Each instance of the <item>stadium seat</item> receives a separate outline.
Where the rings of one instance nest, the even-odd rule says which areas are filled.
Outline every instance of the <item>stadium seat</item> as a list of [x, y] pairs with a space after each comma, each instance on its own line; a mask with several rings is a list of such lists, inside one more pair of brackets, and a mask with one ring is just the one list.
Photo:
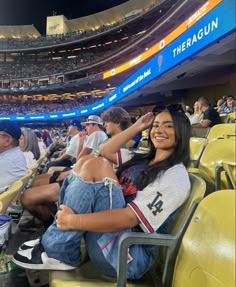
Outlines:
[[208, 135], [210, 129], [209, 127], [207, 128], [200, 128], [192, 127], [191, 132], [191, 136], [193, 137], [197, 137], [206, 138]]
[[21, 215], [23, 211], [22, 207], [20, 203], [20, 197], [22, 193], [23, 192], [28, 188], [32, 177], [34, 173], [33, 170], [29, 169], [26, 175], [22, 177], [19, 179], [22, 183], [23, 185], [21, 190], [9, 204], [6, 211], [12, 218], [12, 219], [16, 219], [18, 220]]
[[236, 112], [231, 112], [233, 113], [229, 113], [227, 116], [227, 122], [230, 123], [236, 123]]
[[216, 180], [217, 176], [216, 171], [217, 167], [221, 167], [223, 161], [235, 161], [236, 156], [235, 153], [235, 144], [236, 144], [235, 140], [225, 139], [219, 139], [208, 142], [201, 156], [198, 167], [196, 168], [189, 167], [188, 170], [189, 172], [197, 175], [202, 177], [206, 181], [207, 185], [207, 192], [209, 193], [216, 190], [221, 189], [227, 188], [227, 180], [224, 174], [221, 175], [221, 180], [219, 184]]
[[230, 183], [232, 186], [232, 188], [236, 189], [236, 162], [234, 161], [223, 161], [222, 164], [223, 168], [226, 172], [229, 178], [230, 182]]
[[219, 114], [221, 119], [222, 124], [223, 123], [227, 123], [228, 121], [228, 114]]
[[133, 244], [145, 244], [167, 246], [167, 253], [162, 252], [162, 254], [166, 254], [165, 258], [164, 269], [161, 281], [166, 285], [171, 276], [170, 277], [171, 269], [173, 273], [173, 263], [178, 249], [178, 245], [197, 205], [204, 196], [206, 188], [205, 182], [200, 178], [194, 175], [190, 175], [192, 186], [190, 196], [184, 204], [179, 210], [174, 220], [174, 224], [170, 228], [170, 234], [147, 234], [140, 232], [136, 233], [132, 232], [124, 234], [120, 239], [119, 248], [119, 274], [117, 280], [108, 277], [95, 270], [90, 262], [86, 262], [74, 270], [66, 272], [52, 271], [49, 275], [50, 287], [70, 287], [81, 286], [85, 287], [106, 286], [125, 286], [130, 287], [137, 286], [144, 287], [155, 286], [154, 281], [160, 281], [160, 274], [156, 272], [158, 270], [153, 270], [147, 274], [141, 279], [134, 282], [126, 282], [127, 249]]
[[208, 141], [209, 141], [221, 138], [229, 138], [236, 139], [236, 124], [234, 123], [225, 123], [221, 124], [218, 124], [212, 127], [209, 132], [207, 136]]
[[200, 158], [207, 143], [208, 142], [206, 138], [195, 137], [191, 137], [190, 140], [190, 154], [191, 166], [193, 167], [197, 167], [199, 163]]
[[235, 190], [221, 190], [206, 196], [199, 204], [183, 237], [176, 261], [172, 287], [197, 287], [201, 286], [208, 287], [231, 287], [235, 286], [235, 212]]
[[0, 194], [0, 213], [5, 213], [10, 204], [15, 200], [22, 190], [24, 186], [23, 182], [21, 180], [17, 180], [4, 192]]
[[43, 153], [37, 161], [38, 166], [40, 166], [40, 165], [44, 160], [46, 155], [44, 152], [44, 155]]
[[23, 182], [23, 187], [26, 187], [28, 184], [30, 178], [33, 174], [33, 170], [29, 169], [28, 168], [27, 174], [19, 179]]

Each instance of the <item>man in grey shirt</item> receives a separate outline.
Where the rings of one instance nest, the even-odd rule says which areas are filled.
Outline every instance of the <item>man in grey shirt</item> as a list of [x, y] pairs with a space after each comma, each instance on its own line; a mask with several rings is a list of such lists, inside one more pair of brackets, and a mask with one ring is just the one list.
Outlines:
[[15, 124], [10, 121], [5, 120], [0, 122], [0, 193], [6, 191], [9, 186], [15, 181], [27, 173], [27, 168], [25, 158], [23, 153], [19, 147], [19, 139], [21, 135], [21, 129]]

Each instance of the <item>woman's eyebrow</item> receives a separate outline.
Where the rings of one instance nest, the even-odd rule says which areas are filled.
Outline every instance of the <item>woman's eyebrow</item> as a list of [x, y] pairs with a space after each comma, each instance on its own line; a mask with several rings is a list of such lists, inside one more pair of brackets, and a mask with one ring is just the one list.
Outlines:
[[[173, 121], [169, 120], [167, 121], [165, 121], [161, 122], [161, 123], [165, 123], [163, 124], [168, 123], [175, 123]], [[154, 123], [160, 123], [160, 122], [161, 121], [154, 120], [153, 124]]]

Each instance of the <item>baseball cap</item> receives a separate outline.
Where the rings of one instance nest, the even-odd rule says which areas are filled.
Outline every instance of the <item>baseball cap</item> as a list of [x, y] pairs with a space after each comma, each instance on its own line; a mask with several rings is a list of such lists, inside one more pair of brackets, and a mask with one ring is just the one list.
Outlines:
[[83, 129], [82, 128], [80, 121], [76, 119], [74, 119], [70, 121], [69, 125], [75, 126], [79, 129]]
[[103, 125], [102, 119], [98, 116], [96, 115], [91, 115], [87, 118], [86, 122], [82, 122], [81, 125], [84, 126], [87, 124], [94, 123], [94, 124]]
[[11, 136], [16, 139], [19, 140], [20, 137], [22, 133], [21, 132], [21, 131], [20, 127], [13, 123], [14, 122], [8, 121], [0, 121], [0, 131], [3, 131]]

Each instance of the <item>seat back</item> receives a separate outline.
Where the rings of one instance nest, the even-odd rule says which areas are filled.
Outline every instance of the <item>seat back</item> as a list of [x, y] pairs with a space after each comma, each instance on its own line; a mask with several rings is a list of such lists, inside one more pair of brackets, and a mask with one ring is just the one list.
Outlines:
[[201, 156], [204, 149], [207, 143], [207, 139], [205, 138], [195, 137], [191, 137], [190, 140], [190, 154], [191, 166], [196, 167], [197, 167]]
[[173, 279], [172, 287], [197, 287], [201, 286], [208, 287], [233, 287], [235, 283], [235, 190], [222, 190], [212, 193], [203, 199], [198, 206], [183, 238], [177, 257]]
[[165, 259], [163, 271], [163, 276], [162, 280], [163, 286], [169, 286], [171, 281], [170, 274], [172, 275], [173, 273], [175, 259], [184, 233], [187, 227], [193, 213], [197, 205], [203, 198], [205, 194], [206, 190], [206, 185], [205, 181], [201, 178], [193, 174], [189, 174], [191, 183], [191, 190], [190, 194], [188, 198], [185, 202], [179, 209], [174, 219], [170, 225], [169, 229], [169, 233], [175, 236], [176, 240], [175, 245], [173, 249], [169, 249], [166, 255], [164, 255]]
[[23, 183], [24, 188], [26, 186], [27, 186], [29, 180], [33, 173], [33, 170], [30, 169], [28, 170], [26, 175], [20, 178], [20, 179]]
[[199, 128], [192, 126], [191, 132], [191, 136], [194, 137], [199, 137], [203, 138], [201, 137], [205, 138], [207, 137], [210, 129], [209, 127], [205, 128]]
[[38, 166], [40, 166], [40, 165], [43, 161], [44, 160], [46, 155], [44, 154], [43, 153], [37, 161]]
[[223, 167], [229, 177], [231, 183], [234, 189], [236, 189], [236, 161], [223, 161], [222, 164]]
[[230, 123], [236, 123], [236, 112], [231, 112], [233, 113], [229, 113], [227, 116], [227, 122]]
[[11, 204], [18, 195], [22, 190], [24, 186], [22, 181], [21, 180], [17, 180], [4, 192], [0, 194], [0, 213], [5, 213], [10, 204]]
[[221, 123], [227, 123], [228, 121], [228, 114], [219, 114], [221, 121]]
[[[200, 159], [198, 169], [208, 175], [208, 177], [212, 179], [215, 183], [216, 179], [216, 167], [218, 166], [222, 166], [222, 162], [225, 161], [230, 161], [235, 160], [236, 155], [235, 154], [235, 146], [236, 142], [234, 140], [226, 139], [220, 139], [208, 142]], [[221, 178], [221, 189], [227, 188], [227, 180], [224, 174], [223, 174]]]
[[208, 141], [209, 141], [221, 138], [232, 138], [236, 139], [236, 124], [234, 123], [221, 123], [223, 124], [218, 124], [213, 126], [210, 130], [207, 136]]
[[185, 219], [187, 214], [193, 205], [193, 203], [199, 203], [203, 198], [205, 194], [206, 190], [206, 184], [204, 180], [198, 176], [197, 176], [193, 174], [189, 174], [190, 179], [191, 183], [191, 190], [190, 194], [188, 198], [185, 202], [179, 209], [173, 222], [170, 226], [170, 231], [169, 229], [170, 234], [177, 234], [181, 228], [183, 224], [184, 219]]

